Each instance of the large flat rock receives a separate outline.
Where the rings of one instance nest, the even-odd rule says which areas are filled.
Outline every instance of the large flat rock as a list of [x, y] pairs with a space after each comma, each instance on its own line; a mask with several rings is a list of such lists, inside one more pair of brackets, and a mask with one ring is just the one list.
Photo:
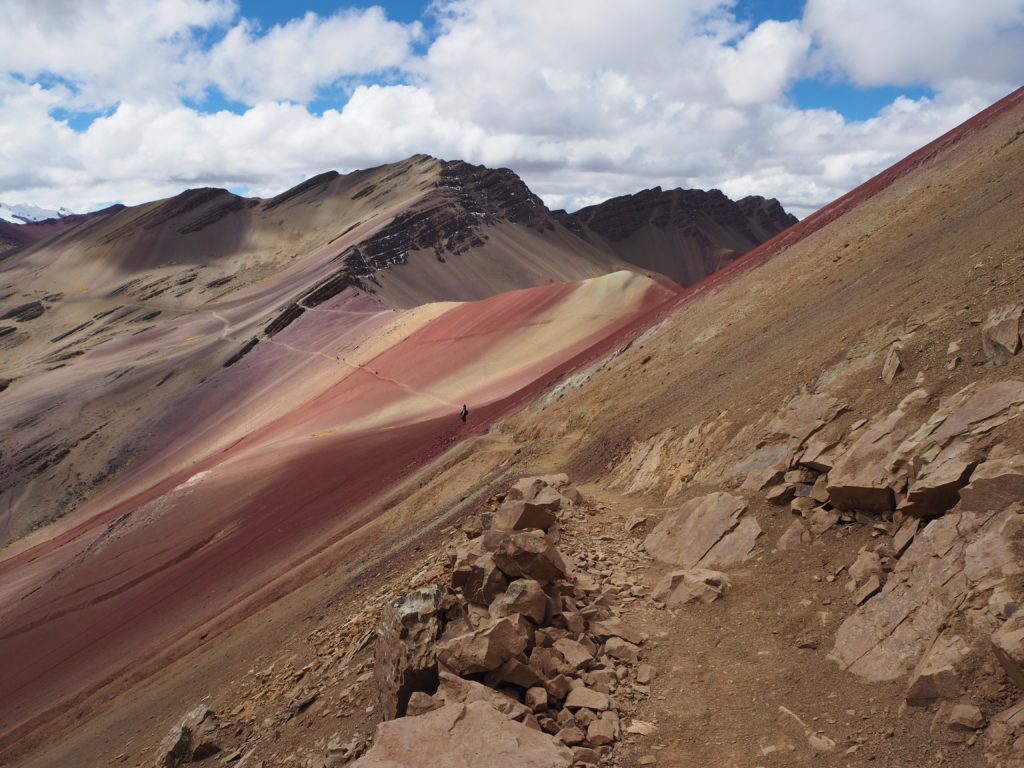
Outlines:
[[761, 530], [755, 518], [745, 515], [747, 504], [743, 499], [724, 492], [716, 492], [687, 501], [679, 509], [669, 513], [652, 531], [645, 540], [644, 545], [647, 552], [660, 561], [685, 568], [723, 566], [741, 561], [749, 555]]
[[510, 720], [482, 700], [466, 704], [450, 704], [418, 717], [407, 717], [381, 723], [378, 727], [373, 747], [353, 765], [359, 768], [468, 768], [569, 768], [572, 763], [572, 752], [551, 736]]

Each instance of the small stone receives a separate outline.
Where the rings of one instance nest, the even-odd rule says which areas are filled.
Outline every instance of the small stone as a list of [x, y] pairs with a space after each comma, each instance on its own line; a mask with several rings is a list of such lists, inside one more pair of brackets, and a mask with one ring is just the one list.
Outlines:
[[525, 704], [532, 712], [537, 713], [541, 712], [547, 709], [548, 705], [548, 692], [542, 687], [530, 687], [525, 694]]
[[956, 704], [953, 705], [947, 718], [947, 723], [953, 730], [976, 730], [983, 727], [985, 723], [985, 717], [981, 711], [977, 706], [970, 704]]

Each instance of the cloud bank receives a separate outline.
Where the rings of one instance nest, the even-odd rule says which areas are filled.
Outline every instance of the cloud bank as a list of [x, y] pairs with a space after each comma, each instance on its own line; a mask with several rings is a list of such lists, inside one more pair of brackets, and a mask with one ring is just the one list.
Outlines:
[[[0, 6], [0, 200], [85, 209], [114, 200], [135, 203], [166, 196], [191, 186], [246, 187], [255, 195], [271, 195], [329, 167], [344, 170], [390, 162], [419, 152], [515, 169], [551, 206], [572, 208], [650, 186], [717, 187], [734, 196], [756, 193], [775, 197], [803, 216], [1004, 95], [1024, 79], [1024, 0], [993, 0], [968, 5], [956, 0], [807, 0], [802, 19], [744, 24], [730, 0], [641, 0], [601, 3], [567, 0], [555, 4], [512, 0], [436, 0], [427, 25], [392, 21], [381, 7], [347, 9], [326, 17], [310, 14], [263, 29], [229, 0], [8, 0]], [[790, 95], [795, 85], [810, 79], [864, 86], [925, 86], [934, 96], [896, 99], [866, 120], [850, 120], [834, 109], [800, 109]]]

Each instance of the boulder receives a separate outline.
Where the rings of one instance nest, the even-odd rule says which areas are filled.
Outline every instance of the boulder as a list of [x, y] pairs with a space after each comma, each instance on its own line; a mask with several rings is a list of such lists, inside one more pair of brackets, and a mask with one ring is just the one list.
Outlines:
[[977, 464], [974, 448], [966, 441], [960, 440], [951, 444], [934, 459], [922, 468], [910, 485], [906, 502], [899, 507], [904, 514], [917, 517], [929, 517], [941, 515], [956, 505], [959, 499], [959, 490], [967, 484], [969, 476]]
[[462, 678], [442, 669], [439, 674], [439, 686], [435, 697], [447, 705], [462, 703], [484, 702], [488, 704], [508, 719], [521, 722], [530, 714], [530, 709], [516, 700], [480, 683]]
[[516, 531], [512, 532], [490, 530], [485, 532], [481, 538], [483, 547], [493, 554], [494, 561], [499, 569], [510, 578], [531, 578], [543, 584], [568, 577], [569, 569], [560, 553], [541, 530]]
[[632, 663], [636, 663], [640, 657], [640, 649], [638, 645], [617, 637], [611, 637], [604, 645], [604, 652], [609, 656], [613, 658]]
[[620, 725], [618, 715], [613, 711], [605, 711], [600, 717], [589, 724], [587, 731], [587, 741], [593, 746], [604, 746], [613, 744], [619, 737], [620, 731]]
[[497, 530], [510, 531], [530, 529], [539, 529], [545, 531], [556, 521], [554, 512], [558, 510], [558, 505], [541, 504], [536, 501], [518, 500], [506, 500], [497, 511], [494, 516], [491, 527]]
[[743, 515], [748, 507], [743, 499], [724, 492], [716, 492], [687, 501], [679, 509], [669, 513], [645, 539], [644, 546], [648, 553], [662, 562], [687, 568], [734, 564], [748, 557], [761, 530], [755, 518]]
[[[730, 584], [725, 574], [718, 571], [697, 568], [670, 572], [654, 587], [652, 598], [671, 607], [676, 607], [697, 602], [709, 604], [719, 598]], [[794, 521], [798, 526], [800, 521]]]
[[489, 625], [477, 630], [442, 640], [436, 644], [436, 656], [438, 661], [457, 674], [464, 675], [493, 671], [510, 659], [522, 653], [528, 645], [528, 638], [523, 629], [509, 618], [502, 618]]
[[564, 659], [566, 664], [573, 670], [580, 670], [589, 667], [594, 661], [593, 654], [589, 651], [580, 643], [574, 640], [567, 638], [560, 638], [554, 642], [553, 649]]
[[1003, 509], [1010, 504], [1024, 499], [1024, 455], [1000, 455], [994, 450], [988, 459], [979, 465], [971, 475], [969, 484], [959, 490], [960, 505], [961, 509], [981, 512]]
[[1020, 320], [1024, 308], [1020, 304], [994, 309], [989, 314], [981, 329], [983, 352], [988, 360], [997, 365], [1005, 363], [1008, 359], [1017, 353], [1021, 346], [1020, 331]]
[[984, 727], [985, 723], [985, 718], [980, 708], [972, 704], [957, 703], [951, 706], [946, 714], [946, 723], [951, 729], [956, 730], [972, 731]]
[[405, 716], [416, 716], [424, 714], [444, 706], [444, 701], [439, 697], [420, 691], [414, 691], [407, 702]]
[[549, 735], [509, 720], [486, 702], [477, 701], [469, 704], [451, 704], [424, 715], [384, 722], [378, 725], [373, 747], [352, 765], [362, 768], [430, 768], [441, 765], [451, 768], [502, 768], [513, 765], [523, 768], [569, 768], [574, 757], [566, 746]]
[[434, 644], [441, 634], [443, 627], [442, 611], [445, 606], [445, 597], [437, 585], [413, 591], [384, 608], [377, 630], [377, 641], [374, 646], [374, 660], [373, 671], [382, 717], [389, 719], [404, 716], [411, 694], [416, 691], [431, 693], [436, 689], [438, 676]]
[[600, 712], [608, 710], [611, 705], [609, 697], [605, 694], [583, 686], [580, 686], [569, 691], [564, 704], [566, 709], [574, 710], [584, 708], [596, 712]]
[[905, 432], [899, 427], [905, 412], [897, 408], [885, 418], [864, 430], [847, 450], [839, 456], [829, 473], [827, 489], [831, 503], [841, 509], [875, 511], [889, 511], [895, 509], [895, 497], [893, 486], [896, 481], [889, 468], [891, 457], [905, 436]]
[[487, 551], [484, 547], [482, 539], [487, 534], [486, 530], [482, 537], [463, 544], [456, 551], [456, 559], [451, 578], [452, 587], [462, 594], [468, 602], [479, 605], [489, 606], [497, 595], [505, 591], [509, 581], [499, 568], [492, 553]]
[[548, 485], [540, 476], [523, 478], [514, 483], [506, 494], [506, 500], [531, 500]]
[[206, 704], [201, 704], [186, 714], [182, 720], [173, 727], [159, 746], [155, 761], [156, 768], [175, 768], [183, 764], [204, 759], [221, 750], [215, 739], [215, 732], [218, 724], [216, 715]]
[[547, 609], [547, 596], [539, 582], [532, 579], [518, 579], [510, 583], [505, 592], [496, 597], [489, 607], [490, 615], [494, 618], [500, 618], [514, 614], [519, 614], [529, 619], [535, 624], [540, 625], [544, 621]]

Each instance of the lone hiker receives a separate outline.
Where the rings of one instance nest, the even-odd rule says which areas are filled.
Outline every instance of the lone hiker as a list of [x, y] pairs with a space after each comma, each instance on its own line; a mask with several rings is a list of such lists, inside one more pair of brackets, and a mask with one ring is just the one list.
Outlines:
[[467, 405], [463, 404], [460, 414], [460, 417], [463, 422], [467, 422], [468, 413], [469, 413]]

